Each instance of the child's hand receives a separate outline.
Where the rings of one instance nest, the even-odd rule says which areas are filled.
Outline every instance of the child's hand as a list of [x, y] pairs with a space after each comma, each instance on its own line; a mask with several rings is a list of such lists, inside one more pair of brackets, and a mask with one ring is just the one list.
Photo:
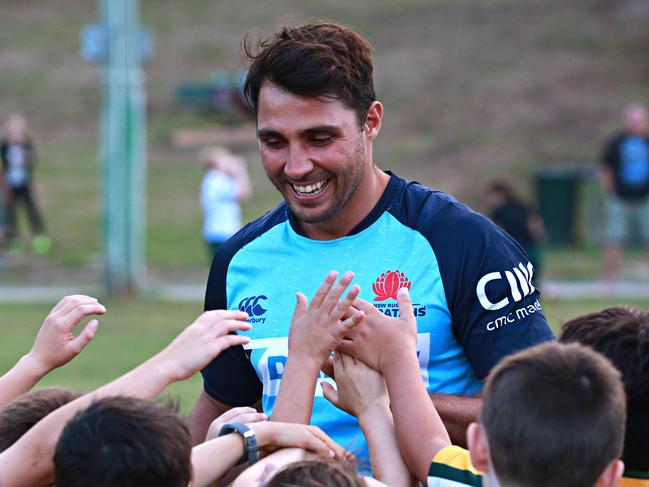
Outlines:
[[304, 360], [311, 361], [320, 368], [332, 351], [349, 331], [362, 320], [364, 313], [350, 308], [360, 292], [359, 286], [353, 286], [343, 300], [338, 299], [354, 278], [353, 272], [346, 272], [338, 283], [334, 285], [337, 275], [336, 271], [331, 271], [317, 291], [308, 305], [306, 295], [297, 292], [297, 303], [291, 323], [288, 342], [289, 350], [289, 357], [299, 357]]
[[269, 422], [261, 422], [248, 425], [255, 433], [260, 451], [267, 452], [273, 451], [282, 448], [301, 448], [315, 453], [333, 458], [344, 459], [348, 458], [348, 453], [328, 436], [318, 427], [300, 424], [276, 422], [271, 421]]
[[247, 313], [239, 311], [227, 310], [214, 310], [202, 313], [196, 320], [184, 330], [162, 351], [156, 357], [157, 361], [161, 362], [161, 366], [167, 368], [173, 380], [183, 380], [193, 375], [205, 366], [220, 353], [231, 346], [243, 345], [251, 340], [247, 337], [229, 333], [237, 331], [248, 331], [252, 326], [245, 321], [248, 317]]
[[231, 409], [219, 416], [211, 423], [206, 436], [205, 441], [208, 441], [217, 437], [218, 437], [221, 429], [226, 423], [235, 422], [246, 424], [251, 423], [255, 423], [268, 420], [268, 416], [263, 413], [259, 413], [256, 409], [249, 407], [236, 407]]
[[51, 311], [44, 321], [36, 337], [32, 348], [28, 355], [28, 359], [44, 374], [67, 363], [79, 354], [93, 338], [98, 328], [98, 323], [96, 319], [89, 322], [76, 337], [72, 333], [73, 329], [86, 317], [92, 315], [103, 315], [106, 311], [105, 307], [94, 298], [82, 295], [65, 296]]
[[325, 398], [331, 402], [340, 409], [359, 418], [371, 407], [376, 406], [388, 408], [389, 402], [387, 390], [382, 375], [359, 360], [343, 353], [337, 352], [334, 358], [334, 366], [337, 390], [328, 382], [321, 382]]
[[353, 356], [360, 360], [372, 368], [382, 373], [389, 364], [390, 358], [405, 353], [416, 353], [417, 333], [417, 325], [412, 306], [412, 302], [407, 288], [403, 288], [398, 291], [397, 299], [399, 306], [400, 317], [396, 318], [386, 316], [370, 303], [361, 299], [356, 299], [352, 306], [365, 313], [365, 317], [360, 324], [350, 331], [338, 345], [337, 350]]

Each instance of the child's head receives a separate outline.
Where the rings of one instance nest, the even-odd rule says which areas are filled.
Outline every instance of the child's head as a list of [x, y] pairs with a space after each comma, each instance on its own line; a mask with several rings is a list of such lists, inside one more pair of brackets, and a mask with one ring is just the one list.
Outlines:
[[627, 417], [624, 450], [622, 457], [627, 469], [635, 471], [649, 471], [649, 444], [647, 440], [649, 433], [649, 314], [629, 307], [614, 307], [575, 318], [563, 325], [560, 341], [564, 343], [578, 342], [588, 346], [607, 357], [621, 373], [627, 397]]
[[211, 146], [202, 150], [199, 156], [199, 160], [205, 170], [217, 170], [230, 175], [235, 174], [245, 162], [243, 158], [234, 154], [224, 147], [218, 146]]
[[46, 388], [21, 395], [4, 408], [0, 413], [0, 452], [5, 450], [12, 445], [39, 421], [53, 411], [78, 398], [81, 394], [77, 392], [62, 388]]
[[296, 486], [307, 487], [365, 487], [364, 481], [355, 471], [347, 469], [340, 463], [325, 459], [312, 459], [290, 464], [275, 474], [272, 478], [264, 487], [292, 487]]
[[21, 115], [17, 113], [9, 115], [5, 125], [5, 129], [6, 137], [12, 142], [23, 142], [27, 134], [27, 126], [25, 118]]
[[192, 444], [189, 432], [183, 420], [167, 406], [150, 401], [124, 397], [111, 397], [98, 400], [72, 417], [63, 430], [57, 444], [54, 457], [55, 469], [55, 486], [60, 487], [106, 487], [118, 485], [124, 487], [186, 487], [191, 479], [191, 454]]
[[602, 485], [614, 485], [623, 470], [623, 464], [617, 460], [622, 452], [626, 414], [626, 401], [619, 373], [604, 357], [578, 344], [565, 345], [554, 343], [547, 343], [522, 351], [503, 360], [488, 377], [479, 424], [472, 424], [467, 432], [473, 466], [497, 478], [499, 485], [577, 487], [593, 486], [601, 479], [605, 480]]

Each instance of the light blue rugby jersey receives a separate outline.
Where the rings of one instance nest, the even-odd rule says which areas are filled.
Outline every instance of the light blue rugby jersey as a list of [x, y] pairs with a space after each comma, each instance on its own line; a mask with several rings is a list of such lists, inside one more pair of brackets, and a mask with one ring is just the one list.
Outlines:
[[[225, 351], [202, 371], [206, 393], [216, 399], [231, 406], [250, 405], [262, 398], [263, 410], [270, 415], [279, 390], [287, 354], [287, 338], [297, 290], [312, 296], [330, 270], [353, 271], [362, 296], [386, 314], [397, 315], [396, 290], [409, 284], [418, 324], [418, 355], [425, 384], [430, 392], [473, 395], [481, 390], [481, 381], [502, 356], [553, 337], [544, 317], [532, 280], [533, 270], [521, 248], [507, 235], [487, 219], [446, 195], [391, 175], [386, 191], [374, 209], [349, 235], [335, 240], [319, 241], [306, 238], [284, 203], [245, 227], [221, 248], [213, 262], [206, 294], [205, 309], [242, 309], [249, 313], [252, 330], [246, 333], [253, 339], [244, 351], [240, 346]], [[318, 383], [311, 422], [320, 427], [340, 444], [360, 453], [360, 458], [367, 458], [366, 446], [355, 419], [332, 405], [324, 398]], [[317, 382], [330, 379], [322, 373]]]

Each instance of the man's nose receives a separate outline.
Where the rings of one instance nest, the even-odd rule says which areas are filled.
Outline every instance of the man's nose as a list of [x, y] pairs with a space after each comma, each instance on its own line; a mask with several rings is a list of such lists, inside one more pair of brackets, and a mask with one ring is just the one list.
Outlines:
[[302, 178], [312, 171], [315, 166], [309, 157], [307, 152], [298, 147], [292, 146], [289, 151], [287, 160], [284, 169], [285, 174], [291, 179], [298, 180]]

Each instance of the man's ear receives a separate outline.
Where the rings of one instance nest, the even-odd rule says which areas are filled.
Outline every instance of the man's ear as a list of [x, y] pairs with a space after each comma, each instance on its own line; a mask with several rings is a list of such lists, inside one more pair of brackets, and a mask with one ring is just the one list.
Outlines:
[[615, 459], [611, 462], [604, 471], [597, 481], [594, 487], [612, 487], [616, 486], [619, 482], [623, 474], [624, 470], [624, 463], [620, 460]]
[[482, 472], [488, 472], [489, 468], [489, 452], [486, 434], [485, 434], [483, 426], [479, 423], [472, 422], [467, 429], [467, 442], [470, 454], [471, 462], [474, 468]]
[[381, 103], [375, 100], [370, 106], [366, 115], [363, 129], [364, 129], [366, 137], [371, 141], [375, 139], [379, 132], [380, 131], [383, 113], [383, 107]]

